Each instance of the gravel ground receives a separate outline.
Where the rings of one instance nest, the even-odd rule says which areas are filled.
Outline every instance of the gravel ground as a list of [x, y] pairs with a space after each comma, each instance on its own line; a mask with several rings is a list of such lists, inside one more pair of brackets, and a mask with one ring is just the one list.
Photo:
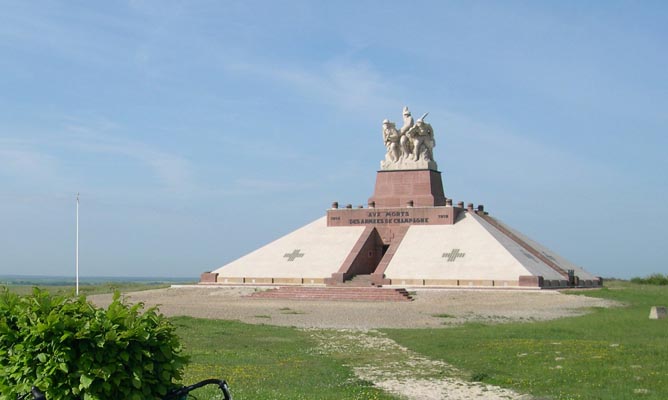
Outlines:
[[[147, 306], [158, 306], [160, 311], [167, 316], [185, 315], [204, 318], [238, 320], [246, 323], [265, 324], [308, 328], [358, 329], [443, 327], [470, 321], [505, 322], [519, 320], [545, 320], [586, 313], [588, 307], [612, 307], [613, 302], [581, 296], [566, 295], [556, 291], [474, 290], [417, 289], [412, 302], [377, 302], [278, 300], [252, 299], [244, 296], [265, 288], [241, 287], [228, 287], [182, 286], [169, 288], [129, 293], [124, 296], [129, 302], [142, 302]], [[103, 306], [111, 302], [111, 295], [96, 295], [88, 298], [98, 305]]]

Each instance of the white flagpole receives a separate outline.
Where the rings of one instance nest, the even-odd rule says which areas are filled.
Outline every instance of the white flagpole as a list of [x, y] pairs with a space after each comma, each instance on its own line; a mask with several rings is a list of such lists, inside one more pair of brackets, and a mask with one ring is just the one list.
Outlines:
[[76, 287], [76, 295], [79, 296], [79, 193], [77, 193], [76, 202], [76, 230], [75, 261], [75, 265]]

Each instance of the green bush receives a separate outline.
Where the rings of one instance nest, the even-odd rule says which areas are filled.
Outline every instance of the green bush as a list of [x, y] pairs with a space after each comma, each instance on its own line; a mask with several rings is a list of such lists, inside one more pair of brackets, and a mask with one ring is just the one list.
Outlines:
[[630, 282], [640, 284], [663, 285], [668, 285], [668, 275], [665, 276], [659, 273], [656, 273], [644, 278], [636, 277], [632, 278]]
[[143, 303], [132, 306], [124, 304], [118, 292], [107, 309], [96, 308], [83, 297], [52, 296], [46, 291], [34, 289], [32, 295], [21, 297], [6, 291], [0, 292], [0, 400], [15, 399], [18, 394], [27, 393], [33, 385], [43, 390], [49, 400], [96, 399], [102, 400], [121, 399], [136, 400], [157, 399], [176, 386], [173, 382], [180, 379], [187, 358], [181, 354], [181, 345], [172, 325], [153, 307], [143, 311]]

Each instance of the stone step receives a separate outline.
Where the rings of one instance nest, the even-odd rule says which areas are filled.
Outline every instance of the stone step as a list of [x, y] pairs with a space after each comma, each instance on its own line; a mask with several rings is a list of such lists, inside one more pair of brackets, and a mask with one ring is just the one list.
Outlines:
[[341, 287], [328, 287], [324, 288], [318, 287], [285, 286], [260, 292], [255, 292], [248, 296], [253, 299], [277, 299], [310, 300], [353, 301], [412, 301], [413, 299], [409, 293], [404, 289], [375, 288]]
[[337, 286], [352, 287], [368, 287], [373, 286], [371, 275], [367, 274], [359, 274], [361, 275], [356, 275], [352, 278], [343, 282], [338, 284]]
[[408, 293], [406, 289], [402, 288], [379, 288], [375, 287], [369, 288], [345, 287], [323, 287], [301, 286], [279, 286], [270, 290], [275, 290], [280, 289], [281, 292], [294, 292], [325, 293], [346, 293], [363, 294], [367, 293], [372, 294], [397, 292]]
[[288, 291], [283, 291], [275, 289], [277, 290], [271, 290], [264, 292], [258, 292], [252, 295], [255, 297], [277, 297], [292, 298], [290, 297], [299, 298], [330, 298], [334, 299], [341, 298], [363, 299], [368, 298], [372, 299], [393, 298], [408, 298], [407, 294], [399, 292], [377, 293], [366, 293], [344, 292], [335, 292], [331, 291], [325, 292]]

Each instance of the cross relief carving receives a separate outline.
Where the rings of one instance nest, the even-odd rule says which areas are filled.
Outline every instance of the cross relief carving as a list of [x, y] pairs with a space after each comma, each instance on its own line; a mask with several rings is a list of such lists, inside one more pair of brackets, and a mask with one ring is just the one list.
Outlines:
[[446, 258], [448, 263], [449, 262], [453, 262], [458, 258], [463, 258], [465, 255], [465, 253], [460, 253], [460, 249], [456, 248], [452, 249], [450, 253], [443, 253], [442, 258]]
[[291, 262], [298, 258], [304, 257], [305, 254], [304, 253], [300, 253], [300, 249], [296, 249], [291, 252], [293, 253], [285, 253], [283, 257], [287, 258], [287, 261]]

